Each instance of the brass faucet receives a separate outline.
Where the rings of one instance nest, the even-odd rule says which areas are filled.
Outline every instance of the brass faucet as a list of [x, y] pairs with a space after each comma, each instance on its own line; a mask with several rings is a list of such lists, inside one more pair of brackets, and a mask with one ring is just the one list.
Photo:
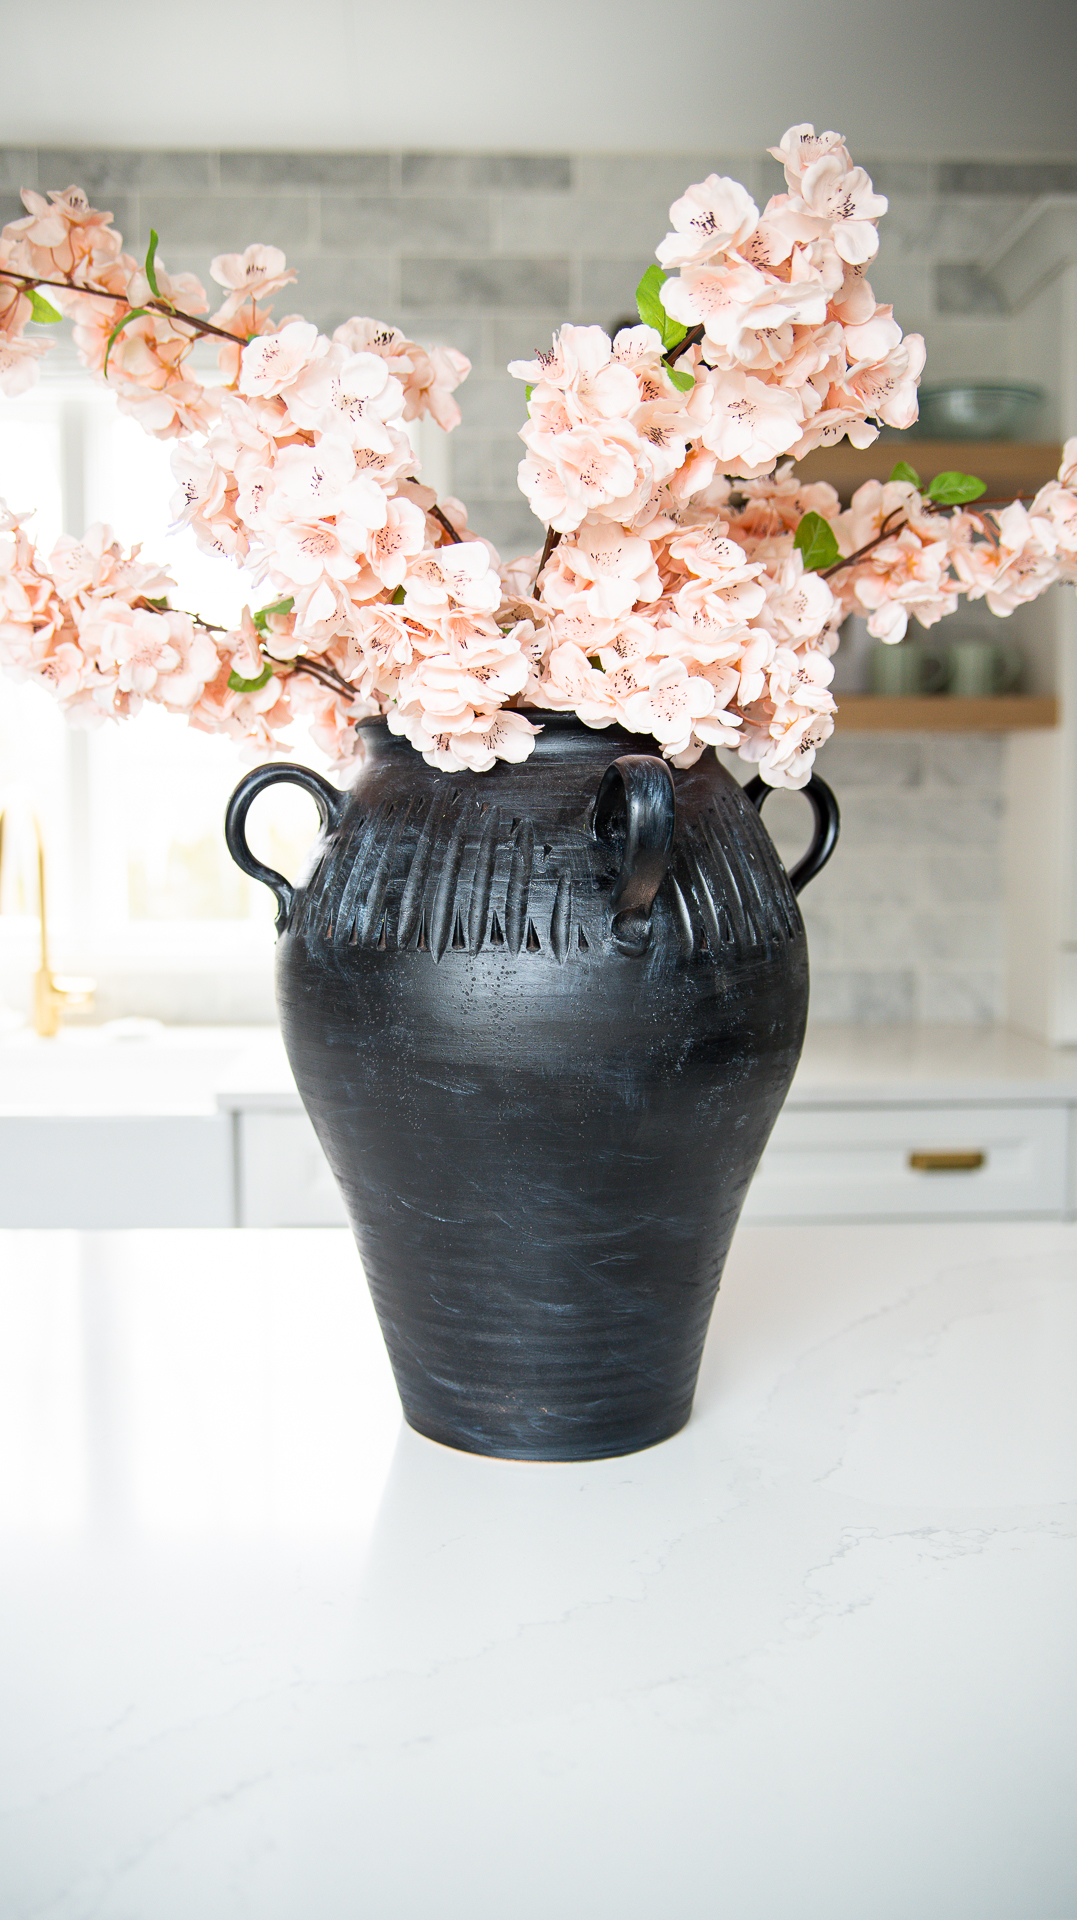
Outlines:
[[[48, 951], [44, 841], [40, 824], [35, 814], [33, 821], [37, 855], [38, 904], [40, 936], [40, 965], [35, 975], [34, 992], [34, 1028], [39, 1037], [56, 1037], [65, 1011], [83, 1011], [92, 1006], [95, 984], [93, 980], [71, 977], [62, 980], [52, 974]], [[4, 813], [0, 812], [0, 875], [3, 867]]]

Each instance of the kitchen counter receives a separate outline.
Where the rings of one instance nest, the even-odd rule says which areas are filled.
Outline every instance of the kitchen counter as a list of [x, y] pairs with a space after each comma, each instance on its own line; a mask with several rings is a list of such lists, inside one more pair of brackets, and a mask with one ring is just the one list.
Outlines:
[[1077, 1225], [1029, 1224], [742, 1228], [720, 1294], [692, 1423], [648, 1454], [553, 1468], [458, 1456], [405, 1430], [350, 1239], [340, 1231], [0, 1235], [0, 1712], [0, 1913], [11, 1920], [515, 1920], [652, 1920], [664, 1913], [756, 1920], [1065, 1920], [1077, 1912], [1074, 1779], [1077, 1436], [1071, 1378], [1077, 1314]]

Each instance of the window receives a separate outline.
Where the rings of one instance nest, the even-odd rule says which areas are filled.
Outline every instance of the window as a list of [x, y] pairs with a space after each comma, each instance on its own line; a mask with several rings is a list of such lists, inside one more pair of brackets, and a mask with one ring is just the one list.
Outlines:
[[[86, 731], [71, 729], [47, 692], [0, 674], [0, 804], [6, 812], [4, 873], [0, 882], [0, 1004], [25, 1014], [37, 959], [36, 882], [33, 857], [33, 815], [40, 820], [46, 851], [52, 964], [59, 971], [92, 975], [98, 980], [97, 1018], [132, 1013], [172, 1020], [272, 1020], [273, 898], [234, 867], [224, 845], [222, 823], [227, 796], [251, 762], [232, 741], [191, 729], [182, 717], [148, 708], [135, 720]], [[126, 546], [138, 542], [170, 568], [178, 583], [177, 603], [217, 620], [235, 620], [250, 592], [236, 568], [199, 552], [189, 531], [170, 533], [170, 445], [151, 440], [81, 369], [47, 363], [40, 384], [28, 394], [0, 406], [0, 495], [14, 508], [36, 507], [35, 534], [47, 554], [61, 529], [80, 534], [97, 519], [107, 521]], [[313, 803], [297, 788], [278, 786], [261, 798], [251, 817], [251, 845], [268, 864], [294, 875], [318, 823]], [[302, 740], [301, 756], [324, 768], [319, 752]]]

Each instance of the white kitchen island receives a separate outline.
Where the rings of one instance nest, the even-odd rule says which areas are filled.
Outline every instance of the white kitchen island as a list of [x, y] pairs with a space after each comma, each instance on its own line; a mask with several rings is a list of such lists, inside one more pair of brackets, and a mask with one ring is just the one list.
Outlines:
[[1077, 1912], [1075, 1735], [1077, 1225], [1045, 1223], [746, 1227], [734, 1243], [691, 1424], [654, 1451], [606, 1463], [551, 1467], [487, 1461], [443, 1450], [404, 1429], [351, 1242], [343, 1232], [174, 1231], [0, 1234], [0, 1911], [6, 1920], [631, 1920], [1068, 1920]]

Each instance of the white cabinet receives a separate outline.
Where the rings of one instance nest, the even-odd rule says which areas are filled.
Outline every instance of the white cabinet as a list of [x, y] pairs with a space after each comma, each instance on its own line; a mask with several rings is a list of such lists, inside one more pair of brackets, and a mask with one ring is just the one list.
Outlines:
[[244, 1227], [300, 1227], [348, 1225], [339, 1192], [310, 1121], [303, 1111], [241, 1111], [237, 1116], [237, 1224]]
[[920, 1106], [787, 1108], [779, 1118], [750, 1191], [743, 1217], [750, 1221], [981, 1218], [1059, 1218], [1068, 1211], [1070, 1111], [1065, 1105], [931, 1105]]
[[102, 1229], [187, 1226], [218, 1227], [234, 1225], [233, 1120], [229, 1113], [197, 1115], [0, 1116], [0, 1223], [3, 1227]]

